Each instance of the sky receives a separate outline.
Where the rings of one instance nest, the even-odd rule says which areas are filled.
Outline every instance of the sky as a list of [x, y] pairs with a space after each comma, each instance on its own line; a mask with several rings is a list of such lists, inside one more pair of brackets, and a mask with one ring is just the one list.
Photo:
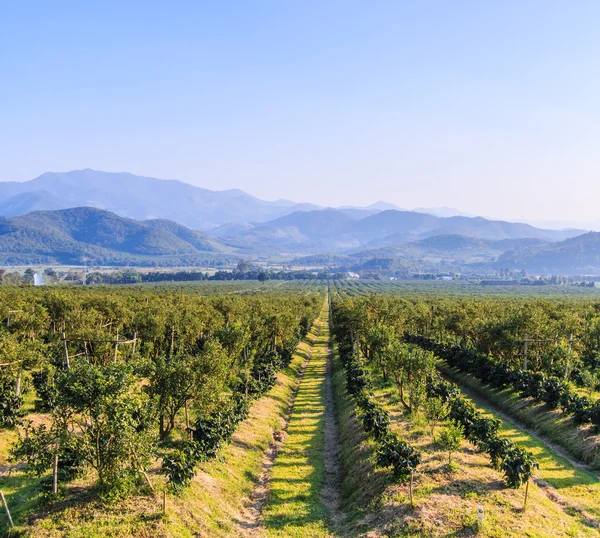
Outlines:
[[507, 0], [499, 1], [262, 0], [171, 2], [136, 1], [68, 2], [59, 0], [13, 2], [0, 0], [0, 180], [26, 181], [46, 172], [87, 168], [177, 179], [210, 189], [239, 188], [264, 199], [284, 198], [327, 205], [366, 205], [382, 199], [404, 208], [450, 206], [475, 214], [521, 220], [595, 220], [600, 218], [600, 36], [600, 1]]

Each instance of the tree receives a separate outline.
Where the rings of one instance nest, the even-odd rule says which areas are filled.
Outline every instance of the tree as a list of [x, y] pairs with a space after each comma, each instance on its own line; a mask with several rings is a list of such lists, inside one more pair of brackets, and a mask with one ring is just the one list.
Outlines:
[[442, 430], [439, 437], [438, 442], [442, 449], [448, 452], [448, 464], [452, 465], [452, 454], [460, 449], [463, 433], [463, 428], [459, 425], [453, 422], [449, 422]]
[[195, 355], [191, 355], [159, 357], [150, 364], [149, 378], [150, 382], [146, 389], [151, 398], [156, 402], [159, 426], [159, 435], [161, 440], [167, 439], [174, 427], [177, 414], [191, 401], [198, 403], [205, 401], [222, 391], [228, 372], [228, 360], [219, 342], [215, 340], [206, 342], [202, 351]]
[[390, 358], [388, 362], [390, 371], [395, 383], [399, 390], [400, 401], [407, 410], [414, 412], [418, 412], [425, 398], [426, 378], [434, 371], [434, 355], [430, 352], [413, 345], [405, 344], [397, 340], [391, 345]]
[[238, 262], [236, 270], [239, 273], [244, 273], [248, 271], [251, 267], [251, 263], [247, 260], [241, 258]]
[[429, 423], [432, 439], [435, 443], [435, 429], [438, 424], [447, 418], [449, 411], [448, 405], [440, 398], [436, 397], [430, 397], [425, 400], [424, 406], [425, 412], [425, 416]]
[[34, 278], [35, 272], [33, 269], [29, 268], [25, 270], [23, 278], [25, 283], [28, 284], [33, 284], [34, 282]]
[[15, 456], [24, 458], [38, 473], [49, 466], [56, 455], [59, 467], [76, 453], [79, 460], [97, 471], [98, 483], [107, 491], [125, 493], [133, 486], [134, 481], [149, 464], [153, 447], [153, 437], [150, 431], [150, 405], [130, 367], [123, 364], [112, 364], [106, 367], [81, 361], [73, 364], [71, 369], [61, 372], [56, 382], [58, 397], [57, 405], [52, 414], [52, 425], [48, 428], [30, 428], [25, 438], [21, 438], [15, 449]]
[[18, 423], [24, 414], [22, 410], [23, 400], [21, 396], [16, 394], [15, 389], [15, 382], [13, 376], [8, 375], [8, 370], [0, 374], [0, 428], [14, 428]]
[[509, 450], [502, 463], [502, 469], [505, 474], [505, 481], [508, 487], [518, 490], [525, 482], [526, 486], [524, 504], [524, 510], [527, 505], [529, 482], [535, 470], [539, 468], [539, 464], [531, 453], [519, 447], [515, 447]]

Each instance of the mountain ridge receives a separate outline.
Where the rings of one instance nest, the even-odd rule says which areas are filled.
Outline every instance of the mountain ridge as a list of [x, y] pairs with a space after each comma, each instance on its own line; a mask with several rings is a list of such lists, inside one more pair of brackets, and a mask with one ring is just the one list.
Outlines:
[[[66, 207], [94, 207], [111, 211], [125, 217], [143, 220], [158, 218], [173, 220], [187, 227], [202, 230], [214, 228], [222, 224], [269, 220], [297, 210], [310, 210], [319, 206], [312, 204], [284, 201], [280, 204], [259, 199], [239, 189], [216, 191], [199, 187], [174, 179], [160, 179], [136, 175], [126, 172], [107, 172], [86, 169], [66, 172], [47, 172], [27, 182], [0, 182], [0, 214], [2, 214], [2, 203], [24, 193], [37, 193], [36, 207], [21, 207], [18, 213], [22, 215], [37, 209], [57, 209], [48, 203], [44, 208], [42, 192], [59, 199]], [[19, 216], [12, 214], [4, 216]]]
[[158, 258], [172, 256], [194, 257], [230, 253], [229, 249], [204, 233], [186, 228], [174, 222], [159, 220], [138, 221], [122, 217], [108, 211], [87, 207], [51, 211], [39, 211], [16, 217], [0, 217], [0, 260], [4, 263], [47, 263], [80, 264], [86, 261], [101, 264], [121, 261], [133, 256]]

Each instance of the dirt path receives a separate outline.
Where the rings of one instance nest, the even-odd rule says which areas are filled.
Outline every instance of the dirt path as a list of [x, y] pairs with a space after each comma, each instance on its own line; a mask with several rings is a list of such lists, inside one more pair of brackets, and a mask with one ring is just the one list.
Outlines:
[[325, 425], [325, 440], [324, 455], [325, 469], [323, 485], [321, 492], [321, 499], [330, 512], [331, 523], [334, 528], [340, 525], [345, 519], [345, 514], [340, 510], [341, 496], [341, 487], [343, 480], [341, 461], [340, 455], [341, 449], [338, 426], [336, 418], [336, 406], [333, 388], [333, 373], [331, 341], [328, 346], [326, 378], [325, 382], [326, 398]]
[[249, 501], [246, 505], [239, 522], [239, 535], [245, 537], [258, 537], [263, 536], [263, 531], [261, 517], [263, 509], [268, 499], [269, 491], [269, 483], [272, 469], [278, 454], [285, 440], [287, 429], [299, 389], [313, 352], [316, 343], [321, 333], [321, 325], [319, 325], [311, 344], [310, 349], [299, 373], [292, 396], [288, 405], [281, 429], [273, 433], [273, 440], [263, 460], [261, 468], [261, 475], [256, 487], [251, 493]]

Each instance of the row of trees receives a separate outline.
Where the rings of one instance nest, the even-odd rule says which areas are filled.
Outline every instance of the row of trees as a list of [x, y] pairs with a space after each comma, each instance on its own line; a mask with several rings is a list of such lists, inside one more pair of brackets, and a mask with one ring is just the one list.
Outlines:
[[333, 308], [332, 315], [334, 333], [341, 361], [345, 369], [347, 391], [354, 399], [359, 410], [359, 415], [365, 430], [375, 441], [377, 448], [376, 464], [383, 468], [390, 468], [394, 479], [400, 482], [410, 481], [410, 502], [413, 507], [413, 477], [421, 460], [421, 455], [415, 448], [392, 432], [390, 419], [388, 413], [375, 400], [372, 390], [372, 385], [369, 373], [362, 365], [360, 357], [355, 348], [352, 336], [343, 322], [343, 318], [337, 308]]
[[[458, 387], [441, 379], [435, 368], [435, 357], [431, 350], [406, 342], [403, 330], [384, 322], [381, 297], [371, 297], [367, 299], [336, 301], [333, 315], [336, 338], [341, 344], [339, 350], [354, 358], [346, 358], [348, 377], [352, 381], [347, 388], [353, 395], [358, 388], [369, 387], [367, 368], [377, 373], [385, 380], [393, 382], [398, 389], [399, 399], [407, 411], [414, 415], [424, 414], [430, 425], [432, 436], [435, 440], [435, 428], [440, 424], [446, 424], [437, 440], [438, 444], [448, 451], [450, 461], [452, 452], [459, 448], [461, 436], [489, 455], [493, 467], [503, 472], [506, 485], [515, 489], [528, 482], [537, 466], [535, 458], [528, 452], [498, 434], [499, 420], [483, 417], [473, 404], [461, 396]], [[365, 366], [361, 364], [360, 355], [364, 356]], [[364, 407], [358, 399], [359, 407]]]
[[238, 421], [246, 416], [251, 401], [273, 386], [276, 372], [288, 363], [299, 340], [309, 329], [322, 306], [322, 296], [225, 296], [207, 297], [148, 291], [94, 291], [87, 289], [33, 290], [23, 289], [0, 293], [0, 303], [7, 315], [0, 330], [0, 347], [4, 365], [0, 372], [0, 427], [15, 427], [21, 421], [23, 391], [35, 390], [38, 410], [46, 415], [36, 425], [25, 422], [20, 440], [14, 450], [14, 459], [25, 462], [32, 473], [41, 476], [53, 469], [52, 478], [47, 485], [56, 491], [59, 485], [85, 471], [93, 470], [99, 485], [108, 495], [125, 494], [141, 480], [149, 483], [147, 471], [162, 457], [163, 468], [174, 489], [180, 489], [187, 481], [176, 469], [186, 453], [194, 455], [194, 464], [183, 469], [189, 474], [197, 462], [215, 455], [219, 447], [230, 437]]
[[317, 273], [310, 271], [274, 271], [263, 269], [252, 268], [242, 271], [237, 270], [229, 271], [221, 270], [211, 274], [199, 271], [178, 271], [174, 272], [162, 271], [141, 272], [134, 270], [128, 270], [116, 272], [90, 272], [85, 279], [86, 283], [90, 285], [124, 285], [144, 283], [209, 281], [255, 280], [262, 282], [269, 280], [325, 280], [346, 278], [345, 273], [333, 273], [322, 271]]
[[[588, 299], [566, 300], [497, 297], [489, 298], [406, 297], [376, 295], [376, 300], [369, 296], [354, 299], [357, 310], [374, 307], [378, 315], [372, 319], [365, 315], [357, 317], [354, 321], [356, 331], [420, 335], [428, 337], [440, 343], [474, 350], [479, 354], [491, 357], [510, 368], [539, 372], [588, 389], [591, 393], [600, 387], [600, 302]], [[361, 345], [368, 345], [366, 339]]]
[[466, 349], [456, 346], [450, 346], [438, 343], [427, 337], [411, 335], [405, 335], [406, 340], [433, 352], [452, 366], [500, 389], [510, 387], [525, 397], [530, 397], [545, 404], [551, 409], [561, 408], [563, 412], [572, 416], [574, 421], [578, 424], [592, 423], [596, 429], [600, 428], [600, 400], [593, 401], [589, 398], [580, 395], [563, 380], [555, 376], [547, 375], [542, 372], [534, 372], [517, 368], [512, 368], [490, 357], [482, 355], [471, 349]]

